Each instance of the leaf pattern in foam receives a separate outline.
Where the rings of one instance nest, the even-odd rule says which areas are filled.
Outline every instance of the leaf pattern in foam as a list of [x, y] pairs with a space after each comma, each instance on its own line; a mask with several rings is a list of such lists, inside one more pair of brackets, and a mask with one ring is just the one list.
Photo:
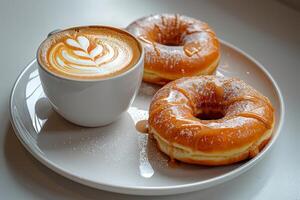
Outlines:
[[90, 58], [90, 55], [87, 53], [83, 51], [77, 50], [72, 51], [77, 55], [80, 56]]
[[101, 54], [103, 50], [103, 47], [98, 45], [96, 45], [96, 47], [92, 50], [90, 52], [90, 56], [91, 54], [92, 58], [94, 58]]
[[83, 50], [87, 51], [88, 48], [90, 44], [88, 39], [86, 37], [82, 36], [78, 36], [77, 39], [79, 43]]
[[89, 52], [88, 51], [89, 45], [90, 47], [90, 43], [89, 39], [83, 36], [78, 36], [76, 40], [69, 38], [66, 41], [67, 44], [73, 47], [81, 49], [82, 50], [73, 50], [74, 54], [75, 54], [79, 56], [89, 58], [92, 60], [96, 59], [94, 58], [96, 57], [102, 53], [103, 49], [103, 47], [97, 44], [96, 47]]

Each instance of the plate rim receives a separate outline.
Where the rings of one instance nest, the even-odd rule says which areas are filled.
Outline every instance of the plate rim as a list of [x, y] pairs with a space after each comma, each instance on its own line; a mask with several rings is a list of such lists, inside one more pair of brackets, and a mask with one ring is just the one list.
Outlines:
[[202, 181], [171, 186], [127, 186], [96, 181], [86, 179], [77, 175], [72, 174], [44, 156], [29, 145], [21, 135], [22, 130], [16, 125], [12, 112], [13, 108], [13, 98], [18, 84], [26, 71], [37, 61], [35, 57], [19, 74], [14, 84], [10, 95], [9, 104], [9, 110], [10, 120], [15, 134], [27, 151], [31, 153], [38, 161], [56, 173], [71, 180], [87, 186], [102, 190], [124, 194], [139, 195], [150, 195], [154, 196], [161, 195], [167, 195], [185, 193], [203, 189], [223, 183], [236, 177], [243, 173], [259, 162], [274, 145], [282, 131], [283, 123], [284, 125], [285, 107], [284, 100], [280, 89], [278, 85], [267, 69], [265, 69], [261, 63], [256, 60], [251, 56], [239, 48], [225, 41], [220, 39], [220, 43], [225, 46], [230, 48], [239, 53], [257, 66], [268, 78], [271, 82], [279, 99], [280, 114], [278, 121], [278, 127], [274, 135], [268, 144], [257, 156], [246, 162], [237, 168], [224, 174]]

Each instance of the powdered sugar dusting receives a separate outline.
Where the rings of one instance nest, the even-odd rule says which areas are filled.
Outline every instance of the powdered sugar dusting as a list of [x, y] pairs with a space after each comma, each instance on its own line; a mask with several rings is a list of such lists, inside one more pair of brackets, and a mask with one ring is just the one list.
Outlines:
[[[150, 113], [149, 124], [163, 137], [175, 141], [181, 142], [183, 141], [192, 143], [188, 146], [192, 146], [201, 151], [201, 142], [204, 143], [205, 148], [209, 148], [206, 144], [234, 143], [233, 141], [244, 139], [265, 130], [270, 127], [264, 125], [272, 124], [273, 120], [273, 114], [270, 108], [269, 102], [259, 93], [239, 79], [210, 76], [200, 76], [202, 77], [184, 78], [167, 85], [157, 92], [150, 108]], [[206, 120], [198, 119], [197, 115], [205, 112], [209, 112], [216, 110], [225, 113], [225, 116], [219, 119], [212, 119]]]
[[[218, 54], [219, 50], [218, 41], [214, 33], [207, 24], [192, 18], [180, 15], [162, 14], [164, 15], [154, 15], [142, 18], [128, 26], [127, 30], [135, 35], [139, 38], [144, 38], [141, 40], [145, 48], [145, 68], [151, 71], [162, 71], [178, 78], [183, 77], [188, 73], [190, 74], [198, 74], [202, 70], [201, 65], [210, 57]], [[210, 66], [216, 59], [210, 59], [212, 63], [205, 63], [205, 65]], [[199, 66], [195, 65], [196, 62]], [[152, 36], [154, 32], [156, 34]]]

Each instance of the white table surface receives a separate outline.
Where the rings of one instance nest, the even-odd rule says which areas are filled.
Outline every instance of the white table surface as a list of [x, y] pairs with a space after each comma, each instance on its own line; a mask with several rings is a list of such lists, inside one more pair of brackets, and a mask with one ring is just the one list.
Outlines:
[[[180, 1], [143, 1], [139, 0], [133, 1], [68, 1], [0, 0], [0, 7], [0, 97], [0, 199], [106, 199], [217, 199], [300, 199], [300, 134], [298, 126], [300, 122], [300, 67], [299, 63], [300, 51], [300, 12], [283, 4], [276, 0], [252, 1], [231, 0], [193, 1], [184, 0]], [[153, 197], [129, 196], [102, 191], [90, 188], [71, 181], [53, 172], [34, 159], [21, 145], [14, 134], [10, 123], [8, 105], [10, 92], [14, 82], [21, 70], [34, 58], [36, 50], [39, 44], [51, 30], [68, 26], [88, 24], [104, 24], [118, 26], [124, 26], [139, 17], [153, 13], [163, 13], [161, 12], [180, 13], [201, 19], [209, 23], [215, 30], [219, 37], [237, 46], [258, 60], [268, 69], [279, 85], [285, 98], [286, 112], [285, 122], [281, 135], [273, 148], [261, 162], [245, 174], [231, 181], [209, 189], [175, 196]]]

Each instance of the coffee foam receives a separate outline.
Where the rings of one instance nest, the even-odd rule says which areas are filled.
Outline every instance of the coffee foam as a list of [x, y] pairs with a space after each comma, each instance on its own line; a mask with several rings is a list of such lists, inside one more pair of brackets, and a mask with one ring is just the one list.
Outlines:
[[116, 29], [105, 27], [81, 27], [79, 28], [69, 29], [56, 34], [47, 39], [41, 46], [39, 50], [39, 60], [48, 70], [57, 74], [73, 78], [88, 79], [110, 77], [121, 73], [127, 70], [136, 64], [140, 56], [141, 52], [138, 44], [135, 39], [126, 33]]

